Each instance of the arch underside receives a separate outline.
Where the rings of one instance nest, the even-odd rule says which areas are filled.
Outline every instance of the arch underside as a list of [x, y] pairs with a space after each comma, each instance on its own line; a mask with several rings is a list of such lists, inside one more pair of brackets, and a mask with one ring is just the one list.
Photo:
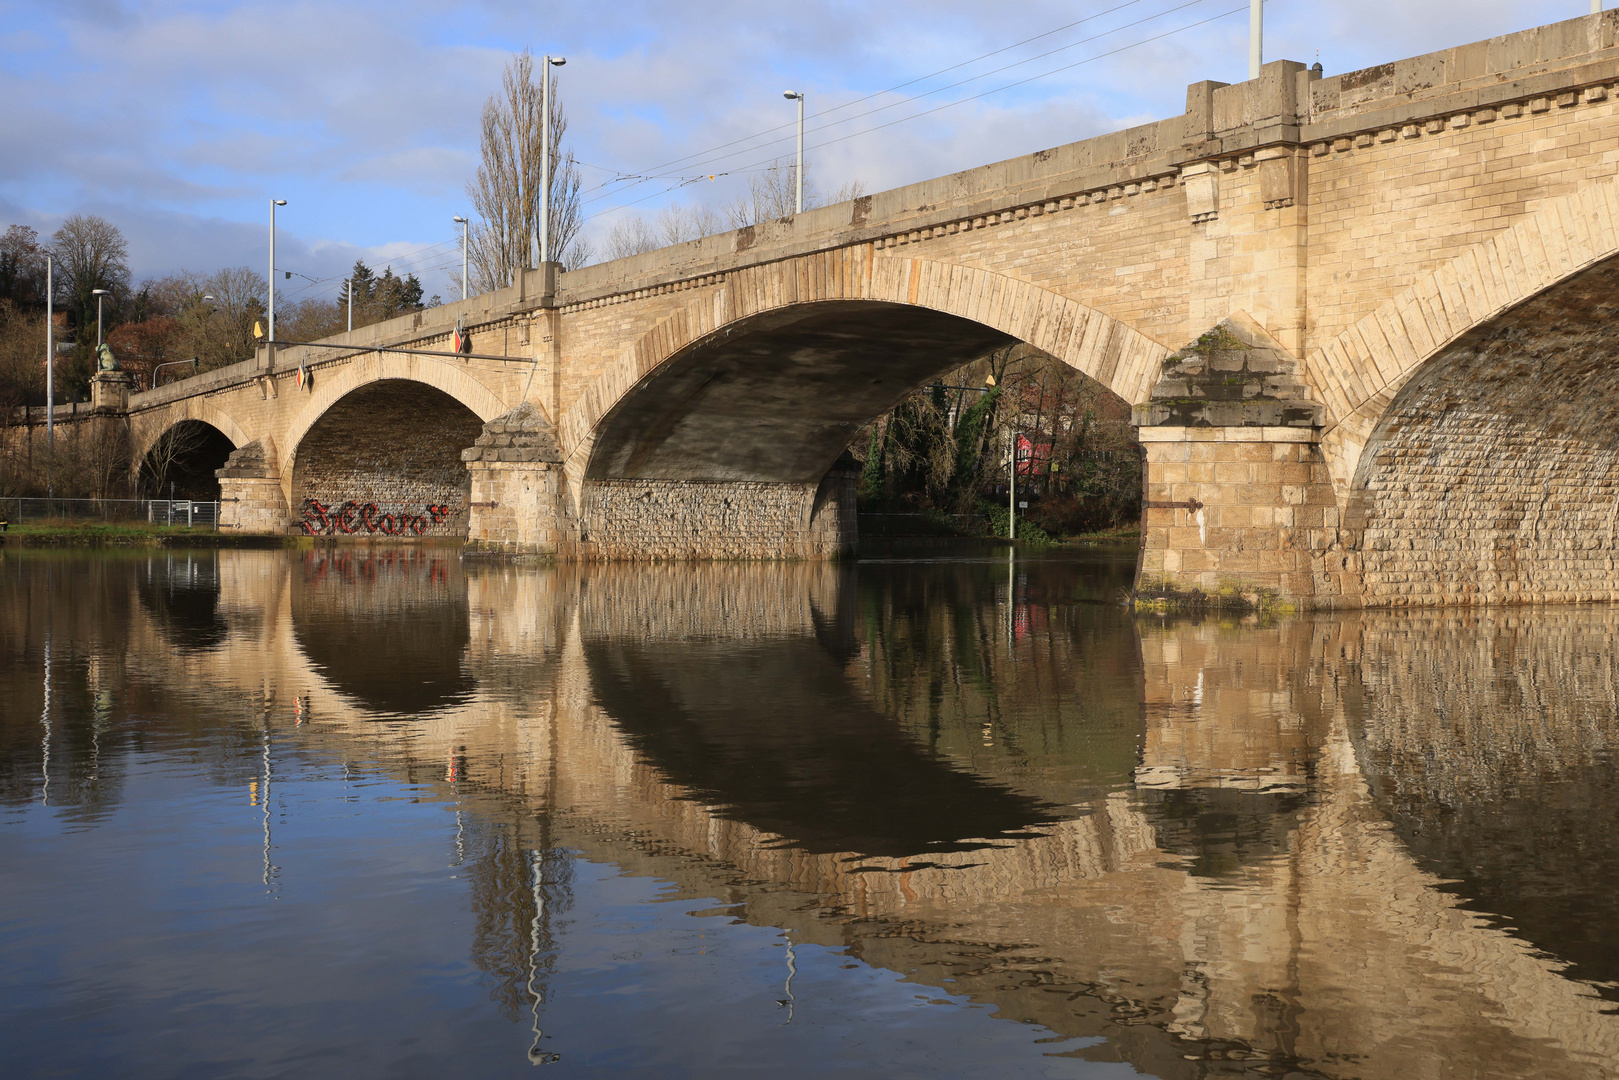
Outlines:
[[1619, 260], [1618, 256], [1571, 277], [1461, 338], [1429, 361], [1404, 385], [1381, 420], [1359, 462], [1345, 523], [1359, 539], [1365, 600], [1372, 605], [1619, 599]]
[[477, 414], [448, 394], [423, 383], [400, 379], [384, 379], [355, 389], [333, 403], [309, 429], [297, 447], [293, 466], [291, 510], [302, 531], [318, 534], [463, 537], [467, 536], [471, 480], [460, 454], [478, 438], [483, 423]]
[[935, 310], [881, 301], [830, 301], [778, 309], [734, 323], [677, 353], [622, 399], [598, 426], [585, 478], [692, 481], [737, 481], [813, 484], [820, 480], [863, 424], [887, 410], [914, 388], [1015, 339], [991, 327]]
[[220, 498], [220, 485], [214, 472], [223, 467], [235, 448], [232, 438], [213, 424], [201, 419], [184, 418], [169, 426], [148, 445], [137, 462], [141, 487], [154, 498], [213, 500]]

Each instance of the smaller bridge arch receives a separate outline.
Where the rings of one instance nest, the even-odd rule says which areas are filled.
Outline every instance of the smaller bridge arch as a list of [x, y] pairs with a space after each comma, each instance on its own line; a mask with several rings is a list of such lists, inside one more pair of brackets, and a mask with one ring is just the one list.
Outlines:
[[282, 444], [288, 449], [281, 466], [284, 485], [290, 483], [298, 448], [311, 428], [339, 401], [364, 386], [386, 380], [397, 380], [424, 384], [450, 397], [486, 422], [508, 410], [499, 395], [460, 366], [427, 357], [389, 353], [379, 353], [330, 369], [316, 369], [309, 401], [289, 424]]
[[177, 425], [186, 421], [198, 421], [220, 431], [237, 450], [251, 440], [236, 420], [203, 397], [181, 399], [170, 405], [136, 414], [131, 423], [133, 459], [138, 462], [143, 459], [162, 436]]
[[245, 434], [233, 418], [204, 399], [193, 398], [175, 403], [170, 407], [137, 415], [131, 425], [131, 463], [139, 490], [154, 497], [168, 497], [171, 493], [178, 497], [209, 500], [219, 498], [222, 492], [214, 473], [225, 465], [232, 452], [247, 443]]
[[1308, 357], [1308, 371], [1332, 415], [1320, 444], [1342, 514], [1339, 538], [1322, 553], [1329, 566], [1343, 565], [1359, 582], [1359, 601], [1371, 605], [1619, 599], [1619, 434], [1619, 329], [1619, 181], [1605, 180], [1578, 187], [1432, 271]]
[[474, 444], [485, 422], [508, 410], [498, 395], [462, 368], [426, 357], [382, 354], [335, 368], [327, 379], [317, 369], [310, 399], [288, 426], [288, 442], [278, 470], [295, 530], [321, 535], [440, 536], [465, 538], [468, 532], [471, 478], [462, 460], [462, 452]]

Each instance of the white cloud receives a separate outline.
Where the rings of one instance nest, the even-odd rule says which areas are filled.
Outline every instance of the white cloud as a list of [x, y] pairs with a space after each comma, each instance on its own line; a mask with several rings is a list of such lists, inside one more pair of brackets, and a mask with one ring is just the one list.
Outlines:
[[[44, 4], [0, 0], [0, 207], [13, 221], [53, 221], [70, 212], [100, 208], [128, 232], [138, 275], [262, 261], [264, 203], [272, 193], [292, 202], [282, 219], [285, 250], [327, 276], [350, 263], [453, 239], [449, 217], [466, 209], [462, 188], [476, 164], [479, 109], [512, 49], [567, 53], [559, 78], [571, 118], [570, 139], [590, 185], [685, 157], [654, 180], [592, 192], [592, 213], [635, 200], [637, 211], [700, 195], [718, 202], [745, 187], [745, 168], [792, 152], [788, 87], [806, 91], [813, 115], [1117, 5], [1033, 0], [1012, 7], [965, 0], [892, 0], [886, 3], [695, 0], [688, 4], [406, 0], [324, 3], [259, 0], [180, 6], [146, 0]], [[848, 121], [808, 138], [817, 179], [826, 190], [858, 178], [873, 191], [1056, 145], [1180, 110], [1189, 81], [1245, 77], [1246, 30], [1241, 14], [1085, 63], [1079, 61], [1239, 6], [1234, 0], [1204, 2], [946, 93], [906, 104], [886, 96], [809, 122]], [[1321, 61], [1331, 73], [1515, 30], [1554, 15], [1580, 15], [1507, 0], [1421, 5], [1385, 0], [1350, 5], [1300, 0], [1268, 8], [1267, 56]], [[1140, 0], [1135, 5], [899, 91], [912, 96], [1174, 7], [1184, 0]], [[1024, 85], [921, 116], [938, 105], [1040, 72], [1078, 64]], [[714, 182], [678, 188], [681, 176], [728, 173]], [[907, 117], [903, 122], [836, 142], [844, 134]], [[782, 124], [775, 143], [747, 137]], [[701, 153], [741, 138], [745, 145]]]

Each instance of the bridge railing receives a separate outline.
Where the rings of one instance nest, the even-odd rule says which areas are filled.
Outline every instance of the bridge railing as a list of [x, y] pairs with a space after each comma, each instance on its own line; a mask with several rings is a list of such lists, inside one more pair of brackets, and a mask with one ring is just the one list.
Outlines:
[[22, 523], [53, 523], [70, 524], [100, 521], [110, 523], [145, 523], [169, 526], [181, 526], [218, 531], [220, 501], [151, 499], [88, 499], [0, 497], [0, 517], [12, 527]]

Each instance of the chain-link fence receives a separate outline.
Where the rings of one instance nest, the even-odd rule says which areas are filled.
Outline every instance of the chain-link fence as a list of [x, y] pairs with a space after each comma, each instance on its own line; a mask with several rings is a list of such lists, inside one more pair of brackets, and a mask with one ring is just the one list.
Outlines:
[[170, 526], [181, 526], [218, 531], [220, 505], [219, 501], [146, 499], [58, 499], [0, 497], [0, 519], [12, 527], [25, 523], [56, 523], [69, 524], [93, 522], [146, 523]]

